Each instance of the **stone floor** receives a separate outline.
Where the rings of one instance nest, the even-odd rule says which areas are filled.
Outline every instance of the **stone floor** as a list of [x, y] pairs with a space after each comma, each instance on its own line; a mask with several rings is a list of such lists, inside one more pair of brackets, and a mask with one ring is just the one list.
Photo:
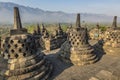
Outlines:
[[[55, 57], [58, 55], [54, 54], [49, 54], [51, 55], [47, 55], [47, 58], [52, 61], [52, 62], [54, 66], [54, 71], [52, 75], [53, 75], [51, 79], [49, 80], [120, 80], [120, 78], [116, 79], [111, 79], [107, 73], [104, 72], [110, 72], [113, 76], [120, 77], [120, 54], [119, 56], [105, 55], [104, 55], [100, 61], [94, 64], [83, 66], [75, 66], [67, 64], [66, 64], [62, 62], [58, 59]], [[99, 73], [101, 73], [102, 71], [103, 75], [100, 75], [99, 77]], [[107, 75], [104, 79], [104, 74], [106, 74]], [[93, 77], [95, 78], [97, 79], [93, 79]]]
[[[120, 53], [115, 52], [118, 54], [116, 55], [112, 55], [105, 54], [101, 53], [105, 51], [97, 51], [97, 54], [100, 55], [100, 60], [94, 64], [83, 66], [75, 66], [68, 64], [63, 63], [62, 61], [58, 59], [57, 54], [59, 50], [60, 49], [49, 52], [45, 52], [47, 56], [48, 60], [49, 60], [53, 63], [54, 67], [54, 70], [52, 76], [49, 80], [120, 80]], [[91, 44], [94, 45], [96, 44], [96, 41], [91, 41]]]

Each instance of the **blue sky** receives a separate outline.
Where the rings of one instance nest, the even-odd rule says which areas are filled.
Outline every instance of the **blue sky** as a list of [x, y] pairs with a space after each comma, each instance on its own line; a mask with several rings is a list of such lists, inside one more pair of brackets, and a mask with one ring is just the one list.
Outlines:
[[120, 16], [120, 0], [0, 0], [0, 2], [11, 2], [23, 5], [32, 7], [37, 8], [43, 9], [43, 10], [58, 11], [62, 11], [72, 13], [80, 12], [91, 13], [96, 13], [100, 14], [113, 15], [113, 16], [115, 15]]

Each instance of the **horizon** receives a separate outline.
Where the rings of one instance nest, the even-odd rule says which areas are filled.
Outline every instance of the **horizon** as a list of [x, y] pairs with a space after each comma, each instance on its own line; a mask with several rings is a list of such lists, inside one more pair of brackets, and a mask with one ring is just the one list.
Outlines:
[[120, 16], [120, 10], [119, 12], [118, 7], [120, 7], [119, 3], [120, 1], [118, 0], [104, 0], [106, 1], [102, 0], [100, 1], [96, 0], [93, 0], [89, 1], [91, 0], [78, 1], [74, 1], [72, 0], [68, 2], [68, 1], [61, 0], [61, 1], [56, 0], [52, 0], [51, 2], [47, 0], [42, 1], [26, 0], [27, 1], [19, 0], [9, 0], [3, 1], [5, 0], [0, 0], [0, 2], [10, 2], [21, 5], [26, 6], [32, 7], [33, 8], [37, 8], [48, 11], [61, 11], [67, 13], [89, 13], [100, 14], [104, 14], [110, 16]]

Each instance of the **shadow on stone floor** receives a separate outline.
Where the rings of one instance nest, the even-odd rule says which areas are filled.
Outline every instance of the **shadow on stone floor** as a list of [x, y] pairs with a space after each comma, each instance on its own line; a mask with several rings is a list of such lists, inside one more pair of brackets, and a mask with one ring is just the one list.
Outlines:
[[[69, 64], [65, 63], [58, 58], [58, 52], [54, 52], [56, 53], [49, 54], [46, 56], [48, 60], [52, 62], [54, 69], [51, 77], [50, 80], [53, 80], [60, 74], [65, 70], [68, 68], [69, 68], [73, 65], [71, 64]], [[107, 54], [104, 52], [103, 45], [103, 40], [99, 40], [96, 44], [93, 45], [93, 47], [95, 50], [96, 56], [97, 54], [98, 60], [96, 62], [100, 61], [102, 58], [104, 54]]]
[[3, 56], [2, 58], [0, 54], [0, 80], [5, 80], [3, 79], [4, 77], [2, 75], [2, 70], [7, 69], [7, 63], [6, 65], [7, 61], [8, 60], [3, 59]]
[[53, 80], [66, 69], [72, 66], [72, 64], [69, 64], [65, 63], [58, 58], [58, 52], [56, 53], [46, 55], [47, 58], [50, 62], [51, 60], [51, 62], [53, 65], [53, 72], [50, 79], [48, 80]]
[[106, 54], [103, 48], [104, 41], [103, 40], [99, 40], [96, 44], [93, 45], [93, 47], [95, 50], [96, 56], [97, 54], [98, 60], [97, 61], [101, 60], [102, 57], [104, 57], [102, 56]]

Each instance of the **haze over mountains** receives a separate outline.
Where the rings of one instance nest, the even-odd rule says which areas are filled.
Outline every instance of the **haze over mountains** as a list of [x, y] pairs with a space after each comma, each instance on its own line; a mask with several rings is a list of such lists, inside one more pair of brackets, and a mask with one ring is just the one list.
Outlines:
[[[0, 2], [0, 23], [13, 23], [13, 7], [17, 6], [18, 8], [19, 6], [21, 17], [21, 19], [23, 23], [35, 23], [39, 22], [52, 23], [71, 23], [75, 22], [76, 18], [76, 13], [67, 13], [60, 11], [47, 11], [37, 8], [33, 8], [26, 6], [24, 6], [12, 3], [6, 2]], [[102, 14], [97, 14], [85, 13], [81, 13], [81, 21], [92, 22], [100, 22], [98, 23], [102, 22], [106, 23], [107, 22], [112, 22], [113, 16], [109, 16]], [[117, 19], [120, 20], [120, 18]]]

